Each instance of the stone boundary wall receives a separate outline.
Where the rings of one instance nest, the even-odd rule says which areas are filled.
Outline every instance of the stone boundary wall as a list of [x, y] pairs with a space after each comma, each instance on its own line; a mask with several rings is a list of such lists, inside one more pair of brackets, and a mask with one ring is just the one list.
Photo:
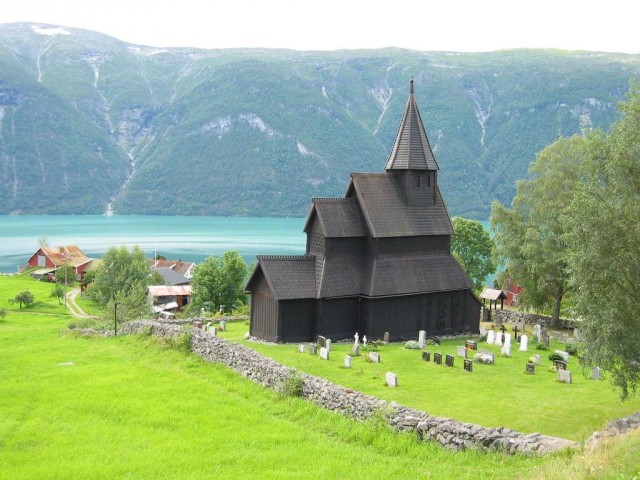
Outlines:
[[[492, 322], [497, 324], [518, 322], [522, 322], [526, 324], [539, 324], [548, 327], [551, 321], [551, 317], [549, 316], [511, 310], [497, 310], [491, 312], [492, 318]], [[569, 329], [574, 328], [579, 328], [580, 324], [579, 320], [567, 318], [560, 318], [557, 327]]]
[[604, 430], [596, 432], [585, 441], [586, 445], [592, 445], [607, 437], [612, 437], [622, 435], [634, 429], [640, 428], [640, 411], [632, 414], [626, 417], [614, 420], [607, 424]]
[[[360, 420], [370, 417], [377, 412], [384, 413], [389, 425], [401, 431], [415, 432], [421, 440], [433, 440], [452, 450], [474, 448], [485, 451], [503, 451], [507, 453], [542, 454], [579, 446], [576, 442], [560, 438], [545, 436], [538, 433], [526, 434], [502, 427], [487, 428], [446, 418], [432, 416], [424, 412], [389, 402], [334, 384], [328, 380], [306, 374], [299, 374], [302, 390], [302, 397], [323, 408]], [[221, 363], [237, 371], [243, 376], [270, 389], [281, 390], [287, 381], [294, 375], [293, 370], [242, 345], [222, 339], [200, 329], [192, 329], [191, 334], [191, 351], [206, 360]], [[186, 332], [183, 327], [169, 322], [135, 321], [125, 324], [121, 330], [123, 334], [147, 332], [159, 337], [180, 335]]]
[[221, 321], [232, 322], [245, 321], [249, 320], [249, 315], [238, 315], [236, 316], [227, 316], [205, 317], [194, 317], [187, 319], [181, 319], [165, 320], [159, 319], [154, 321], [159, 323], [175, 325], [191, 325], [195, 321], [200, 321], [204, 325], [210, 322], [213, 324]]

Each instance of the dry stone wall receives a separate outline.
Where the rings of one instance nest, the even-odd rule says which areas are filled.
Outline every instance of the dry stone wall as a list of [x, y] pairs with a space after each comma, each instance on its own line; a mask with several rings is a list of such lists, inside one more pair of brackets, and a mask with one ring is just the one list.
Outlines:
[[[551, 321], [551, 317], [543, 315], [512, 310], [496, 310], [491, 313], [493, 322], [498, 324], [507, 323], [522, 322], [528, 324], [539, 324], [545, 326], [549, 326]], [[580, 324], [578, 320], [567, 318], [559, 318], [558, 328], [579, 328]]]
[[[369, 418], [377, 412], [384, 414], [389, 424], [400, 431], [415, 432], [420, 439], [436, 441], [447, 448], [457, 450], [472, 448], [489, 451], [503, 451], [507, 453], [543, 454], [577, 446], [575, 442], [559, 438], [546, 436], [536, 433], [526, 434], [505, 428], [487, 428], [446, 418], [435, 417], [424, 412], [379, 399], [335, 384], [325, 379], [300, 373], [301, 396], [321, 407], [358, 420]], [[243, 376], [269, 388], [280, 390], [294, 374], [291, 369], [242, 345], [222, 339], [200, 329], [192, 329], [191, 334], [191, 350], [208, 361], [221, 363], [237, 371]], [[123, 325], [122, 333], [135, 333], [146, 332], [160, 337], [182, 335], [187, 331], [180, 325], [148, 321], [134, 321]]]

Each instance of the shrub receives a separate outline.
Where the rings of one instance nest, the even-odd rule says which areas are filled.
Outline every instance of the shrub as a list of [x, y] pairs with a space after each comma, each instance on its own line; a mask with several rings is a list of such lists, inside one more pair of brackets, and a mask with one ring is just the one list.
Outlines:
[[565, 343], [565, 351], [571, 355], [572, 356], [576, 356], [578, 352], [577, 347], [576, 345], [567, 343], [566, 345]]
[[0, 308], [0, 319], [4, 319], [6, 316], [6, 309], [4, 308]]
[[483, 335], [478, 338], [478, 342], [486, 342], [487, 338], [487, 335]]
[[548, 350], [549, 348], [542, 343], [538, 343], [536, 347], [537, 350]]
[[290, 397], [301, 397], [303, 394], [303, 380], [299, 372], [295, 369], [290, 369], [287, 376], [285, 378], [277, 387], [277, 390], [284, 395]]
[[413, 340], [411, 340], [405, 343], [405, 349], [420, 349], [420, 346], [418, 342]]
[[555, 353], [553, 353], [548, 356], [548, 357], [552, 362], [557, 361], [564, 361], [564, 359], [561, 354]]

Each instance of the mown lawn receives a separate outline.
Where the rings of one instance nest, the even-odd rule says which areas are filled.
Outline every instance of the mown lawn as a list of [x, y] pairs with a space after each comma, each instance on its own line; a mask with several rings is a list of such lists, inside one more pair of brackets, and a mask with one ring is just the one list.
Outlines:
[[[0, 308], [21, 313], [37, 312], [61, 315], [70, 315], [69, 311], [55, 298], [50, 297], [54, 284], [49, 282], [40, 282], [26, 275], [13, 275], [9, 276], [0, 276]], [[8, 300], [15, 298], [16, 294], [24, 290], [29, 290], [34, 296], [37, 303], [33, 306], [20, 308], [19, 303], [12, 303]]]
[[[518, 345], [514, 341], [511, 358], [500, 357], [500, 347], [484, 344], [478, 346], [496, 354], [496, 365], [473, 364], [473, 373], [463, 371], [463, 359], [456, 356], [453, 369], [444, 365], [444, 354], [456, 355], [456, 347], [465, 342], [461, 340], [446, 340], [440, 346], [428, 345], [426, 351], [443, 353], [443, 365], [421, 360], [421, 351], [404, 349], [404, 344], [391, 344], [379, 347], [381, 364], [367, 362], [368, 351], [363, 350], [361, 357], [353, 357], [353, 369], [343, 369], [345, 355], [351, 353], [351, 343], [333, 343], [329, 361], [320, 360], [319, 356], [298, 353], [296, 345], [279, 345], [246, 341], [243, 337], [249, 327], [244, 322], [229, 324], [229, 332], [221, 332], [220, 336], [242, 343], [284, 364], [308, 373], [326, 378], [336, 383], [391, 401], [423, 410], [431, 414], [494, 427], [504, 426], [527, 433], [534, 432], [576, 440], [584, 440], [611, 420], [628, 415], [640, 409], [640, 396], [622, 403], [608, 381], [597, 381], [585, 376], [574, 357], [570, 358], [569, 367], [573, 374], [573, 383], [569, 385], [556, 382], [556, 373], [548, 370], [552, 363], [547, 357], [555, 349], [564, 349], [564, 344], [552, 341], [550, 351], [538, 351], [533, 347], [527, 352], [518, 352]], [[542, 355], [542, 364], [536, 367], [534, 376], [523, 373], [528, 359], [533, 353]], [[399, 388], [390, 388], [385, 385], [385, 373], [389, 371], [398, 374]]]
[[0, 479], [128, 478], [336, 478], [516, 478], [535, 471], [550, 459], [514, 457], [476, 452], [452, 453], [434, 444], [419, 443], [413, 436], [393, 434], [380, 422], [359, 423], [315, 407], [302, 400], [287, 398], [254, 384], [220, 365], [208, 364], [193, 356], [168, 347], [149, 337], [85, 338], [59, 334], [69, 317], [9, 314], [0, 324], [0, 379]]

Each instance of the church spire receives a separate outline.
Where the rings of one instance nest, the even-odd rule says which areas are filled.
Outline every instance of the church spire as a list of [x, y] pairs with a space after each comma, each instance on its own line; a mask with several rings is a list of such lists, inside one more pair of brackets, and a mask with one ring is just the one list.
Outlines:
[[438, 170], [438, 166], [431, 149], [419, 111], [414, 98], [414, 82], [411, 78], [409, 97], [401, 123], [390, 155], [385, 168], [387, 170]]

